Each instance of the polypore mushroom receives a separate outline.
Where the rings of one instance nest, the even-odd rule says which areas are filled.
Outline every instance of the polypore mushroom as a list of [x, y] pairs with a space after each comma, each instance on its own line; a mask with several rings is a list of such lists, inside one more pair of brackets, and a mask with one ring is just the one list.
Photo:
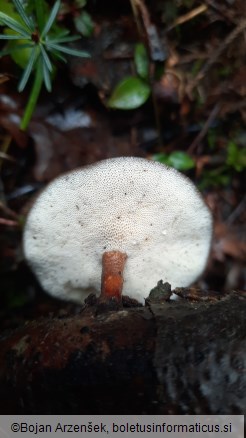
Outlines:
[[211, 214], [198, 191], [189, 179], [177, 171], [159, 163], [140, 158], [130, 157], [122, 157], [104, 160], [70, 172], [57, 178], [46, 187], [36, 201], [27, 218], [24, 234], [24, 254], [31, 268], [38, 278], [44, 290], [56, 297], [81, 302], [92, 292], [98, 294], [116, 296], [122, 293], [143, 303], [153, 286], [161, 279], [170, 283], [172, 288], [190, 286], [202, 273], [206, 265], [211, 244], [212, 224]]

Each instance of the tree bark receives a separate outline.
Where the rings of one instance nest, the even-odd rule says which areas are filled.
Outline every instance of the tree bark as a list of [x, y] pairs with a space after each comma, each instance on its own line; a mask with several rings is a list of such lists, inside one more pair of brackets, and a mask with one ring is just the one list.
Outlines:
[[246, 414], [246, 408], [246, 294], [233, 292], [212, 301], [188, 301], [183, 298], [178, 301], [149, 302], [147, 307], [129, 308], [97, 314], [96, 307], [86, 307], [78, 314], [54, 319], [46, 318], [28, 323], [13, 333], [0, 337], [0, 410], [2, 414]]

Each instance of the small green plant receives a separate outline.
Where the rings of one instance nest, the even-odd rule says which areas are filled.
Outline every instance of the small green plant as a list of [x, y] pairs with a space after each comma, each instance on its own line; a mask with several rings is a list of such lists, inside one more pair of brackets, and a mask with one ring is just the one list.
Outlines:
[[[18, 16], [11, 14], [0, 12], [0, 25], [5, 26], [4, 34], [0, 35], [0, 39], [7, 40], [9, 44], [6, 49], [0, 52], [0, 57], [10, 54], [16, 62], [24, 68], [24, 70], [18, 85], [18, 92], [23, 91], [32, 73], [34, 74], [34, 80], [29, 97], [20, 126], [24, 130], [26, 129], [34, 111], [43, 83], [49, 92], [52, 88], [52, 81], [55, 69], [54, 60], [59, 59], [66, 63], [66, 59], [63, 54], [68, 55], [82, 57], [89, 57], [88, 53], [73, 49], [65, 45], [80, 38], [79, 36], [70, 36], [68, 30], [59, 28], [55, 22], [60, 6], [60, 0], [55, 2], [49, 14], [47, 12], [47, 6], [45, 2], [41, 0], [35, 0], [32, 14], [28, 13], [22, 4], [20, 0], [12, 0], [18, 14]], [[18, 60], [16, 57], [16, 52], [23, 52], [23, 58]]]
[[109, 108], [126, 110], [134, 109], [139, 107], [145, 103], [149, 97], [151, 92], [151, 88], [149, 82], [149, 62], [148, 55], [146, 49], [144, 45], [140, 43], [136, 45], [135, 49], [134, 58], [134, 62], [137, 75], [124, 78], [115, 88], [111, 96], [108, 101]]
[[176, 169], [180, 171], [186, 171], [195, 168], [195, 162], [191, 156], [187, 153], [183, 151], [174, 151], [169, 154], [165, 153], [161, 153], [153, 155], [152, 158], [155, 161], [157, 161], [163, 164], [165, 164]]
[[235, 141], [231, 140], [227, 143], [226, 150], [226, 156], [223, 164], [213, 169], [204, 170], [202, 176], [199, 186], [201, 190], [205, 189], [208, 187], [222, 187], [230, 184], [232, 177], [235, 172], [239, 173], [246, 170], [246, 150], [245, 146], [239, 146]]
[[94, 23], [90, 14], [87, 13], [84, 8], [85, 8], [87, 4], [87, 0], [74, 0], [72, 1], [63, 1], [61, 7], [61, 13], [64, 18], [68, 14], [71, 21], [71, 17], [74, 25], [79, 34], [83, 35], [84, 37], [88, 37], [92, 36], [94, 29]]
[[229, 142], [227, 146], [227, 153], [226, 162], [227, 166], [233, 168], [236, 172], [241, 172], [246, 169], [246, 148], [238, 146], [234, 141], [229, 141]]

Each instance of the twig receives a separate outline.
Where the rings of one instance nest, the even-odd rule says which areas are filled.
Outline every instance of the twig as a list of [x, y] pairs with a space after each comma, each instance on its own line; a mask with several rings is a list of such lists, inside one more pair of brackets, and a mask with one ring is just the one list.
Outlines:
[[235, 102], [230, 104], [228, 104], [228, 106], [220, 112], [222, 112], [222, 115], [224, 115], [228, 113], [233, 113], [241, 110], [245, 108], [246, 106], [246, 100], [243, 100], [239, 102]]
[[0, 164], [0, 170], [1, 170], [3, 162], [3, 159], [6, 159], [8, 150], [12, 140], [12, 136], [7, 134], [3, 139], [1, 146]]
[[238, 20], [236, 20], [236, 18], [231, 15], [232, 8], [230, 8], [227, 6], [222, 4], [222, 2], [221, 1], [218, 5], [215, 0], [205, 0], [205, 2], [219, 14], [224, 18], [235, 24], [238, 24]]
[[0, 151], [0, 159], [7, 160], [15, 163], [16, 161], [14, 158], [5, 153]]
[[206, 74], [211, 67], [217, 60], [223, 52], [232, 42], [239, 34], [245, 30], [246, 26], [246, 19], [242, 19], [239, 23], [233, 30], [226, 38], [222, 44], [214, 51], [210, 57], [207, 62], [198, 73], [197, 75], [192, 82], [190, 86], [190, 91], [196, 87], [200, 81]]
[[232, 224], [240, 214], [244, 211], [245, 211], [246, 201], [246, 196], [244, 196], [240, 203], [239, 203], [235, 209], [228, 217], [226, 221], [227, 224]]
[[138, 11], [137, 9], [137, 5], [135, 0], [130, 0], [131, 5], [134, 17], [137, 25], [138, 31], [138, 32], [141, 36], [142, 30], [141, 23], [139, 17]]
[[0, 203], [0, 210], [1, 210], [6, 214], [11, 217], [15, 219], [19, 218], [18, 217], [17, 213], [12, 210], [1, 202]]
[[[143, 0], [130, 0], [134, 16], [137, 23], [138, 30], [141, 37], [144, 31], [147, 39], [149, 50], [149, 55], [151, 60], [149, 72], [149, 80], [152, 91], [152, 99], [158, 136], [159, 145], [162, 146], [162, 140], [160, 119], [157, 100], [155, 95], [153, 92], [153, 79], [155, 71], [155, 61], [164, 61], [166, 57], [165, 51], [160, 41], [155, 25], [152, 24], [149, 12]], [[144, 28], [142, 31], [139, 16], [141, 14], [142, 23]]]
[[20, 224], [16, 221], [10, 220], [11, 219], [0, 218], [0, 225], [2, 225], [14, 227], [18, 227], [19, 225]]
[[207, 10], [209, 8], [205, 5], [203, 4], [196, 8], [195, 8], [191, 11], [177, 18], [173, 23], [173, 24], [168, 27], [167, 31], [169, 31], [179, 25], [191, 20], [192, 19], [198, 15], [199, 15]]
[[138, 30], [140, 30], [140, 22], [138, 18], [138, 11], [140, 12], [144, 28], [145, 33], [147, 38], [150, 54], [152, 61], [164, 61], [166, 58], [166, 54], [157, 32], [156, 26], [152, 22], [147, 8], [143, 0], [131, 0], [132, 7], [134, 16], [137, 22]]
[[209, 116], [203, 127], [192, 143], [188, 149], [188, 153], [193, 153], [196, 148], [201, 141], [205, 136], [213, 121], [219, 112], [220, 111], [221, 105], [220, 103], [217, 103], [214, 107]]

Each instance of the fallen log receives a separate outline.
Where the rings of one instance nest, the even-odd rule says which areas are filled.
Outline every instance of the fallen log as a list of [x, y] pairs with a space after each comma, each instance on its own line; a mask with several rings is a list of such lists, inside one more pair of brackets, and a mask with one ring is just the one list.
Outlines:
[[[161, 300], [149, 301], [145, 307], [124, 308], [117, 311], [98, 312], [96, 306], [86, 306], [77, 314], [54, 318], [45, 318], [27, 323], [16, 331], [0, 336], [0, 385], [1, 389], [0, 408], [1, 414], [246, 414], [246, 293], [233, 292], [224, 296], [207, 297], [202, 294], [202, 300], [184, 291], [181, 299], [177, 301]], [[185, 299], [186, 294], [190, 300]]]

